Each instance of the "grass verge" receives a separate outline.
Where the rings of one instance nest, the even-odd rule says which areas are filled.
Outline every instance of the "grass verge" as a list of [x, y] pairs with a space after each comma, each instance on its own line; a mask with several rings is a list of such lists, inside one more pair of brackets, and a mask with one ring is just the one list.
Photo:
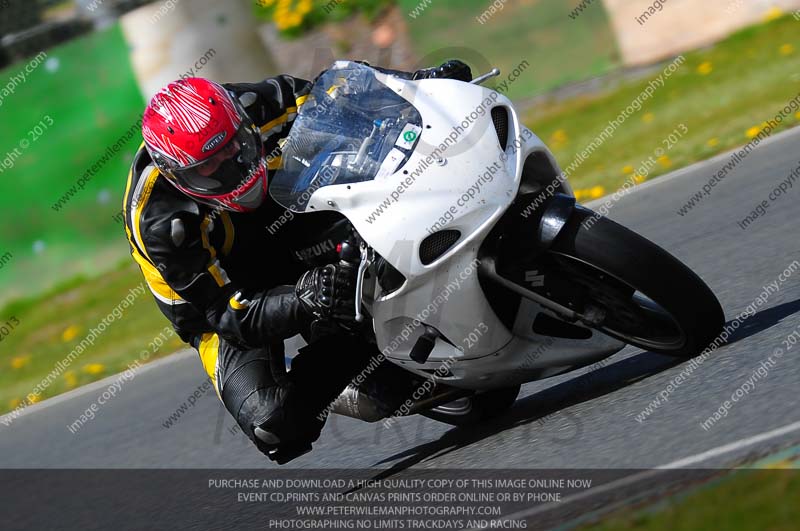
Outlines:
[[[800, 70], [800, 23], [791, 17], [785, 17], [741, 31], [710, 48], [685, 54], [685, 63], [643, 104], [642, 109], [629, 117], [569, 178], [579, 193], [579, 199], [593, 199], [613, 192], [634, 176], [651, 156], [656, 164], [647, 171], [638, 172], [637, 182], [644, 181], [745, 144], [799, 92]], [[548, 144], [564, 169], [646, 88], [661, 72], [647, 78], [621, 84], [602, 93], [556, 102], [541, 103], [525, 115], [525, 123]], [[663, 141], [684, 125], [686, 132], [660, 157], [655, 155], [656, 148], [667, 148]], [[800, 124], [800, 111], [784, 121], [772, 134]]]
[[800, 517], [800, 505], [796, 503], [800, 496], [800, 473], [796, 470], [740, 470], [687, 494], [668, 499], [652, 507], [636, 510], [623, 510], [612, 514], [600, 522], [579, 528], [594, 531], [616, 531], [625, 530], [648, 531], [682, 531], [711, 530], [742, 531], [760, 530], [783, 531], [796, 530]]
[[529, 97], [565, 84], [579, 81], [608, 72], [619, 66], [620, 60], [615, 41], [606, 12], [600, 2], [591, 5], [575, 20], [568, 16], [580, 0], [542, 2], [538, 1], [503, 2], [500, 10], [489, 0], [399, 0], [398, 4], [405, 18], [414, 51], [422, 60], [418, 67], [432, 66], [453, 58], [460, 58], [473, 65], [475, 75], [486, 73], [493, 66], [499, 67], [506, 76], [525, 61], [529, 64], [514, 82], [509, 85], [507, 95], [512, 99]]
[[[1, 341], [0, 372], [0, 413], [10, 411], [19, 405], [43, 379], [47, 378], [81, 341], [109, 315], [134, 288], [138, 288], [143, 281], [142, 275], [130, 259], [109, 273], [93, 279], [76, 278], [39, 297], [13, 302], [0, 312], [0, 323], [4, 323], [9, 332]], [[169, 323], [157, 309], [149, 290], [145, 287], [145, 291], [134, 298], [131, 307], [121, 309], [123, 317], [110, 320], [104, 331], [98, 335], [93, 345], [85, 350], [63, 370], [59, 370], [42, 394], [32, 401], [37, 402], [85, 384], [125, 370]], [[153, 354], [151, 359], [162, 357], [175, 351], [183, 343], [174, 336]]]

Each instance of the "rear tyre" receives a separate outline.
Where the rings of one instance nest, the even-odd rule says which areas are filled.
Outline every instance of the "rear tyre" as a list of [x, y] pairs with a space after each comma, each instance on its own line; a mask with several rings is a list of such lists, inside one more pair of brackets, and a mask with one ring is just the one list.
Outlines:
[[632, 231], [583, 207], [577, 208], [548, 251], [548, 258], [556, 263], [551, 274], [568, 276], [570, 282], [579, 284], [583, 290], [584, 314], [588, 306], [597, 314], [604, 316], [598, 329], [625, 342], [646, 350], [677, 357], [692, 357], [698, 354], [718, 336], [724, 325], [724, 313], [714, 293], [693, 271], [660, 247]]
[[495, 389], [466, 397], [421, 413], [425, 417], [441, 422], [457, 426], [468, 426], [501, 415], [513, 405], [519, 393], [521, 386], [517, 385], [510, 387]]

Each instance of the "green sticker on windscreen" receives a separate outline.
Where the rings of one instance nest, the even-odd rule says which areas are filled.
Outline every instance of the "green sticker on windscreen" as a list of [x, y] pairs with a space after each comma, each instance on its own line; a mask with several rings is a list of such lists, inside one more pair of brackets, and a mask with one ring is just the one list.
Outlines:
[[406, 124], [397, 139], [395, 146], [405, 149], [409, 149], [413, 148], [415, 142], [418, 138], [422, 130], [422, 128], [412, 124]]

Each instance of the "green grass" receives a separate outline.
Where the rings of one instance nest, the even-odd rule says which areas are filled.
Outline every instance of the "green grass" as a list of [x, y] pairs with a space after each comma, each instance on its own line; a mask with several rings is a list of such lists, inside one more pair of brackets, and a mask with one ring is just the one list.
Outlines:
[[[284, 37], [292, 38], [304, 35], [318, 26], [331, 21], [340, 21], [348, 18], [356, 14], [362, 14], [371, 21], [388, 6], [394, 4], [396, 0], [338, 0], [333, 3], [329, 0], [310, 0], [310, 11], [304, 15], [300, 14], [300, 7], [301, 1], [294, 2], [289, 11], [285, 11], [283, 15], [278, 15], [281, 11], [279, 7], [280, 3], [273, 0], [272, 2], [253, 2], [253, 12], [259, 20], [275, 22]], [[283, 28], [279, 23], [282, 18], [286, 20], [293, 17], [293, 13], [300, 23], [290, 23], [288, 27]]]
[[408, 15], [420, 4], [420, 0], [400, 0], [398, 4], [405, 17], [413, 46], [417, 55], [424, 58], [420, 66], [430, 66], [454, 57], [464, 59], [476, 70], [475, 74], [483, 73], [497, 65], [506, 76], [524, 60], [531, 64], [510, 87], [508, 94], [512, 99], [529, 97], [565, 84], [605, 73], [619, 66], [619, 56], [605, 10], [600, 2], [595, 2], [573, 21], [568, 15], [581, 0], [508, 1], [503, 8], [482, 24], [477, 20], [493, 3], [489, 0], [433, 0], [427, 9], [413, 19]]
[[[130, 259], [107, 274], [91, 280], [76, 278], [38, 297], [14, 302], [0, 312], [0, 324], [14, 320], [20, 322], [2, 341], [0, 360], [0, 413], [11, 410], [62, 360], [124, 299], [131, 289], [143, 282], [142, 275]], [[135, 298], [132, 306], [124, 310], [122, 317], [114, 320], [96, 340], [93, 346], [87, 348], [57, 380], [48, 387], [40, 399], [54, 396], [70, 389], [122, 371], [139, 358], [140, 351], [149, 348], [149, 342], [169, 324], [157, 308], [150, 291]], [[177, 337], [173, 337], [153, 355], [152, 360], [170, 354], [183, 344]]]
[[[747, 131], [774, 117], [799, 92], [800, 52], [800, 24], [789, 16], [744, 30], [711, 48], [685, 54], [686, 62], [644, 106], [642, 110], [628, 119], [570, 178], [575, 188], [602, 186], [605, 193], [612, 193], [630, 177], [622, 171], [625, 166], [639, 167], [681, 122], [690, 130], [668, 153], [669, 160], [663, 160], [647, 178], [654, 177], [747, 143]], [[540, 105], [527, 114], [525, 121], [553, 150], [562, 167], [566, 168], [583, 149], [630, 103], [661, 70], [655, 76], [615, 87], [607, 93]], [[784, 121], [778, 131], [800, 124], [799, 116]], [[712, 70], [704, 76], [698, 69], [704, 64]]]
[[[31, 140], [28, 132], [48, 115], [54, 122], [19, 158], [13, 168], [0, 174], [0, 255], [10, 251], [14, 257], [0, 272], [0, 303], [14, 297], [36, 293], [78, 273], [97, 273], [105, 270], [127, 251], [121, 225], [112, 221], [112, 215], [119, 210], [129, 163], [140, 141], [135, 139], [125, 146], [61, 212], [50, 208], [105, 151], [107, 147], [134, 124], [144, 104], [129, 64], [128, 51], [119, 27], [115, 25], [107, 30], [80, 38], [47, 51], [49, 63], [38, 66], [0, 108], [0, 146], [4, 146], [3, 156], [23, 139]], [[0, 72], [3, 82], [19, 72], [27, 61], [9, 67]], [[33, 244], [38, 241], [45, 246], [40, 253], [34, 253]]]
[[625, 510], [612, 514], [599, 523], [580, 528], [595, 531], [618, 531], [625, 530], [648, 531], [689, 531], [706, 530], [749, 531], [753, 530], [790, 531], [796, 530], [800, 521], [800, 475], [797, 471], [777, 470], [742, 470], [683, 496], [668, 499], [655, 507], [639, 510]]

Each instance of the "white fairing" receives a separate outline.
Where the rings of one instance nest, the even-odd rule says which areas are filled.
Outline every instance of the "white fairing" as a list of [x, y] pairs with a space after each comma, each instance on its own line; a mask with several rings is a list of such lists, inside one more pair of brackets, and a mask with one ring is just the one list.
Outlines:
[[[338, 211], [345, 215], [375, 252], [386, 259], [408, 280], [399, 289], [385, 296], [375, 282], [368, 284], [374, 299], [370, 308], [379, 348], [388, 357], [408, 370], [432, 372], [446, 362], [449, 373], [442, 379], [452, 385], [474, 390], [530, 381], [569, 365], [588, 363], [617, 351], [622, 344], [596, 332], [590, 340], [548, 339], [530, 332], [534, 316], [543, 309], [528, 301], [523, 301], [514, 330], [509, 330], [492, 310], [479, 283], [477, 253], [482, 241], [514, 199], [520, 186], [524, 162], [530, 154], [540, 152], [552, 165], [554, 175], [561, 173], [542, 141], [522, 125], [509, 100], [493, 90], [453, 80], [407, 81], [377, 73], [376, 77], [414, 105], [421, 115], [423, 127], [416, 147], [408, 162], [395, 172], [388, 161], [382, 173], [372, 181], [326, 186], [315, 191], [308, 202], [308, 209]], [[462, 233], [456, 244], [427, 266], [420, 259], [419, 248], [424, 239], [437, 230], [456, 230]], [[423, 324], [436, 328], [449, 342], [439, 339], [426, 364], [415, 363], [408, 355], [424, 328]], [[508, 149], [502, 151], [490, 112], [493, 107], [505, 107], [509, 117]], [[532, 361], [525, 358], [545, 341], [549, 347]], [[566, 183], [560, 183], [559, 192], [572, 194]]]

